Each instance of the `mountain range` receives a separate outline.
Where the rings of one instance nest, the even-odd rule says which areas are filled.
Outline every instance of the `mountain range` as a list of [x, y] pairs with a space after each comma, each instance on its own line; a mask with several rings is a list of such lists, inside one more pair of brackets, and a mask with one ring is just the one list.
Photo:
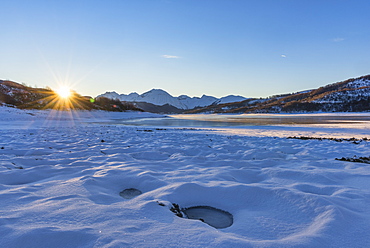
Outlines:
[[99, 97], [106, 97], [112, 99], [117, 99], [121, 101], [127, 102], [144, 103], [148, 103], [153, 104], [159, 106], [170, 105], [178, 109], [182, 110], [186, 110], [193, 109], [199, 107], [204, 107], [212, 105], [242, 101], [247, 99], [247, 98], [240, 96], [229, 95], [229, 96], [218, 98], [211, 96], [204, 95], [201, 97], [190, 97], [186, 95], [182, 95], [177, 97], [171, 95], [165, 91], [161, 89], [153, 89], [149, 91], [142, 94], [141, 95], [135, 92], [127, 95], [123, 94], [119, 94], [115, 92], [107, 92], [98, 96]]

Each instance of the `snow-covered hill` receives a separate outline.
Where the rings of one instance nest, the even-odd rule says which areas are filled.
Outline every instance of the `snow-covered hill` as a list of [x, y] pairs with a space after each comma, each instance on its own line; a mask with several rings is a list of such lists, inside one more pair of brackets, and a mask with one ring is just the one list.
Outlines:
[[264, 99], [248, 99], [244, 101], [236, 103], [222, 104], [208, 106], [201, 109], [192, 110], [187, 113], [250, 113], [274, 113], [287, 112], [291, 113], [304, 112], [370, 112], [370, 75], [350, 79], [340, 82], [331, 84], [315, 89], [288, 94], [272, 96]]
[[241, 96], [237, 96], [231, 95], [224, 97], [218, 98], [211, 96], [204, 95], [201, 97], [190, 97], [186, 95], [182, 95], [175, 97], [171, 95], [165, 91], [160, 89], [153, 89], [140, 95], [137, 93], [123, 94], [119, 94], [115, 92], [107, 92], [98, 96], [99, 97], [105, 97], [113, 99], [118, 99], [122, 101], [133, 102], [145, 102], [161, 106], [168, 104], [180, 109], [192, 109], [196, 107], [203, 107], [208, 106], [214, 104], [237, 102], [242, 101], [247, 99]]

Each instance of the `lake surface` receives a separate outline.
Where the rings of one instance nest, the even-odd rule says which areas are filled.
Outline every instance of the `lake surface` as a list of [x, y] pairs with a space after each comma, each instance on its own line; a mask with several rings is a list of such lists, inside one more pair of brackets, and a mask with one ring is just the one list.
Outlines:
[[114, 124], [132, 126], [149, 126], [172, 127], [228, 127], [267, 126], [290, 125], [340, 125], [349, 126], [352, 124], [370, 125], [370, 113], [352, 114], [340, 113], [342, 114], [285, 114], [287, 115], [279, 114], [254, 114], [232, 115], [205, 114], [199, 115], [172, 115], [161, 118], [120, 119], [111, 120], [110, 123]]

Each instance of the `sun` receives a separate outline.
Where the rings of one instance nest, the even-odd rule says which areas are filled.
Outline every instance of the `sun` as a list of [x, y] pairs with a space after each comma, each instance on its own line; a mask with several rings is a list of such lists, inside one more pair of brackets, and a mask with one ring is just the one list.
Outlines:
[[55, 91], [59, 97], [63, 98], [65, 99], [70, 97], [72, 93], [71, 94], [71, 89], [69, 87], [63, 86], [61, 87]]

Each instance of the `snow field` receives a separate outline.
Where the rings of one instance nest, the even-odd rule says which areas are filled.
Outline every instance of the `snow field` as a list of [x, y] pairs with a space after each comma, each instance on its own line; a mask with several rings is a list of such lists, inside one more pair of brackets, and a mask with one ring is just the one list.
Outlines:
[[[0, 247], [236, 247], [367, 247], [370, 243], [370, 190], [370, 170], [368, 165], [337, 161], [335, 157], [369, 156], [369, 143], [363, 142], [358, 145], [347, 142], [338, 143], [333, 141], [299, 140], [271, 137], [253, 137], [234, 135], [220, 135], [209, 130], [169, 129], [164, 130], [135, 128], [103, 125], [71, 125], [66, 122], [59, 125], [32, 129], [5, 129], [0, 133], [0, 179]], [[224, 229], [216, 229], [198, 220], [191, 220], [177, 217], [169, 209], [174, 202], [185, 208], [202, 205], [211, 206], [232, 213], [234, 224]], [[125, 199], [118, 194], [129, 187], [138, 189], [144, 193], [132, 199]]]

